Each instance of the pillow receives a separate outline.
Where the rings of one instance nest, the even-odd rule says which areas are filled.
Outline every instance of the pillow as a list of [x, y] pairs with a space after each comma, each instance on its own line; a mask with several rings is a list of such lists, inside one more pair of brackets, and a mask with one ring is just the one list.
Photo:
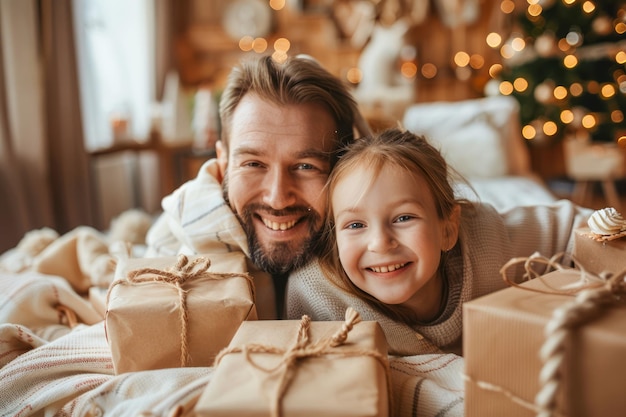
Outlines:
[[466, 177], [495, 177], [509, 175], [522, 175], [530, 172], [529, 153], [519, 131], [519, 104], [514, 98], [507, 96], [494, 96], [490, 97], [452, 102], [444, 101], [414, 104], [407, 108], [403, 118], [404, 127], [411, 132], [423, 135], [440, 150], [448, 163], [461, 174]]

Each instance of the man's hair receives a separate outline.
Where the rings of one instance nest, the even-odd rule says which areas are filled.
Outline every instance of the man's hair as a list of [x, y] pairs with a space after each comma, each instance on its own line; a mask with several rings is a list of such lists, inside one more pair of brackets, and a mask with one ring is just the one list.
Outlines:
[[[305, 104], [314, 103], [323, 106], [333, 117], [337, 126], [337, 141], [334, 151], [338, 150], [354, 139], [355, 129], [362, 130], [361, 134], [367, 134], [367, 128], [360, 116], [357, 105], [347, 85], [325, 69], [310, 56], [297, 55], [280, 64], [270, 56], [259, 56], [243, 61], [231, 71], [225, 88], [221, 96], [219, 108], [221, 127], [221, 141], [228, 152], [232, 125], [232, 119], [235, 109], [245, 94], [252, 93], [277, 105]], [[333, 156], [331, 164], [336, 162]]]
[[[350, 280], [340, 262], [336, 241], [331, 196], [338, 182], [344, 177], [358, 168], [367, 167], [368, 173], [367, 177], [362, 179], [365, 185], [373, 183], [386, 166], [398, 167], [409, 175], [422, 177], [427, 184], [433, 197], [437, 214], [440, 219], [449, 218], [457, 204], [468, 208], [472, 208], [472, 203], [466, 199], [456, 197], [452, 184], [454, 181], [467, 182], [462, 176], [447, 164], [441, 153], [425, 137], [395, 128], [390, 128], [374, 136], [369, 136], [355, 141], [344, 150], [337, 165], [331, 173], [326, 186], [327, 198], [327, 216], [319, 249], [321, 266], [328, 279], [342, 290], [355, 294], [377, 309], [393, 319], [411, 324], [415, 320], [411, 310], [399, 305], [386, 304], [360, 289]], [[406, 187], [410, 187], [412, 183], [408, 182]], [[442, 255], [441, 263], [446, 260]]]

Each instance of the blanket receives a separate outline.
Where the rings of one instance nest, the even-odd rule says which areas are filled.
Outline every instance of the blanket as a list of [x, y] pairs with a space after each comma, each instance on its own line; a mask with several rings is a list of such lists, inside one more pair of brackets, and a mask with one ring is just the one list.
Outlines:
[[[30, 235], [18, 247], [0, 256], [0, 416], [135, 416], [140, 415], [163, 416], [193, 416], [196, 402], [211, 380], [213, 367], [173, 368], [115, 374], [110, 350], [107, 340], [102, 312], [89, 299], [87, 289], [91, 287], [103, 287], [111, 277], [115, 262], [123, 252], [106, 235], [87, 228], [81, 228], [60, 237], [46, 229]], [[463, 357], [444, 353], [412, 356], [390, 356], [391, 383], [394, 400], [393, 416], [462, 416], [464, 404], [463, 373]]]

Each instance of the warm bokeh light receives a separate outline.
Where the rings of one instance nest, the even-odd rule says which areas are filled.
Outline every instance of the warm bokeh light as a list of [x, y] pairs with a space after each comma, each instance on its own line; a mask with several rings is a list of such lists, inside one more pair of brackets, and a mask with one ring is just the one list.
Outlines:
[[487, 35], [486, 40], [487, 45], [491, 47], [492, 48], [496, 48], [500, 46], [502, 41], [502, 37], [498, 33], [492, 32]]
[[500, 53], [503, 58], [505, 59], [509, 59], [513, 57], [515, 53], [513, 49], [510, 44], [504, 44], [500, 49]]
[[437, 75], [438, 71], [437, 67], [434, 64], [430, 63], [425, 63], [421, 68], [421, 73], [423, 77], [427, 79], [431, 79], [433, 78]]
[[618, 146], [622, 148], [626, 148], [626, 135], [621, 135], [617, 140]]
[[469, 65], [474, 69], [479, 69], [483, 67], [485, 62], [485, 60], [483, 56], [479, 54], [472, 54], [470, 57]]
[[534, 139], [536, 136], [536, 129], [531, 125], [525, 125], [522, 129], [522, 135], [525, 139], [530, 140]]
[[285, 6], [285, 0], [269, 0], [269, 4], [272, 9], [275, 10], [282, 10]]
[[500, 93], [504, 95], [510, 95], [512, 94], [514, 89], [512, 83], [508, 81], [504, 81], [500, 83], [499, 88]]
[[584, 91], [583, 87], [579, 82], [578, 84], [577, 82], [570, 85], [570, 94], [575, 97], [577, 97], [581, 95]]
[[616, 93], [616, 90], [613, 84], [604, 84], [601, 88], [601, 96], [606, 99], [613, 97]]
[[532, 17], [536, 17], [540, 15], [542, 13], [543, 9], [539, 4], [530, 4], [527, 9], [527, 11], [528, 15]]
[[511, 41], [511, 46], [513, 50], [518, 52], [523, 50], [524, 49], [526, 44], [525, 40], [521, 37], [519, 36], [515, 36]]
[[285, 53], [289, 50], [291, 45], [289, 40], [285, 38], [279, 38], [275, 40], [274, 45], [274, 49], [277, 51], [285, 52]]
[[241, 38], [239, 42], [239, 47], [241, 50], [246, 52], [252, 50], [254, 39], [250, 36], [246, 35]]
[[615, 61], [619, 64], [625, 64], [626, 62], [626, 52], [624, 51], [620, 51], [616, 54], [615, 59]]
[[563, 63], [565, 67], [570, 69], [576, 67], [577, 63], [578, 65], [578, 60], [576, 57], [576, 56], [569, 54], [571, 55], [566, 55], [563, 60]]
[[401, 66], [400, 70], [402, 75], [406, 78], [411, 79], [415, 78], [415, 77], [417, 73], [417, 65], [413, 62], [406, 62], [401, 65]]
[[560, 114], [560, 119], [563, 123], [568, 124], [573, 122], [574, 118], [574, 113], [570, 110], [568, 109], [564, 109]]
[[600, 92], [600, 85], [597, 81], [593, 80], [592, 80], [588, 82], [587, 87], [587, 91], [592, 94], [599, 94]]
[[553, 92], [554, 97], [559, 100], [562, 100], [566, 98], [568, 93], [567, 89], [563, 86], [556, 86]]
[[560, 51], [565, 52], [570, 51], [571, 47], [565, 38], [560, 38], [557, 44], [557, 45]]
[[516, 79], [515, 79], [513, 83], [513, 85], [516, 91], [521, 92], [525, 91], [528, 87], [528, 81], [524, 78], [520, 77]]
[[558, 127], [555, 122], [551, 121], [546, 121], [543, 125], [542, 129], [544, 133], [548, 136], [554, 136], [558, 131]]
[[274, 53], [272, 55], [273, 60], [277, 62], [282, 63], [286, 61], [288, 56], [284, 51], [274, 51]]
[[590, 1], [585, 1], [582, 6], [583, 11], [589, 14], [591, 14], [594, 10], [595, 12], [596, 7], [594, 3]]
[[490, 77], [495, 78], [499, 77], [500, 74], [503, 68], [504, 67], [500, 64], [494, 64], [492, 65], [491, 65], [488, 72], [490, 76]]
[[359, 68], [355, 67], [351, 67], [347, 72], [346, 77], [349, 82], [353, 84], [357, 84], [361, 82], [363, 76], [362, 72]]
[[618, 22], [615, 26], [615, 32], [621, 35], [622, 33], [623, 35], [626, 31], [626, 23], [622, 22]]
[[614, 123], [620, 123], [624, 121], [624, 115], [622, 111], [620, 110], [613, 110], [610, 115], [611, 121]]
[[470, 60], [470, 57], [468, 53], [463, 51], [460, 51], [455, 54], [453, 59], [455, 64], [459, 67], [464, 67], [468, 65]]
[[584, 115], [581, 121], [582, 126], [587, 129], [590, 129], [596, 126], [597, 122], [595, 116], [591, 114], [586, 114], [588, 115]]
[[263, 38], [255, 38], [252, 45], [252, 49], [257, 53], [261, 53], [265, 52], [268, 46], [267, 40]]
[[512, 13], [515, 9], [515, 5], [514, 1], [510, 0], [502, 0], [500, 4], [500, 9], [503, 13], [508, 14]]

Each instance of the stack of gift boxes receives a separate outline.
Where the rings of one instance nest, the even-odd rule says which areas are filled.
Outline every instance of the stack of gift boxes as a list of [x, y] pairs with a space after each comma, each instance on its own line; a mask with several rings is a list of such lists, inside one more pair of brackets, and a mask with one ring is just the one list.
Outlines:
[[379, 323], [361, 320], [358, 313], [348, 308], [344, 322], [311, 322], [306, 315], [300, 320], [257, 320], [253, 280], [247, 272], [245, 256], [239, 252], [221, 255], [126, 259], [118, 264], [115, 281], [110, 287], [106, 299], [105, 327], [116, 373], [189, 366], [216, 366], [212, 378], [194, 408], [195, 416], [242, 415], [287, 415], [294, 416], [317, 415], [333, 415], [388, 416], [390, 411], [389, 372], [386, 340]]
[[[561, 265], [558, 256], [547, 258], [537, 254], [526, 259], [512, 260], [512, 264], [518, 261], [529, 267], [547, 267], [552, 271], [542, 275], [527, 271], [528, 282], [512, 283], [510, 288], [477, 299], [464, 304], [465, 416], [474, 416], [622, 416], [626, 411], [626, 396], [623, 391], [626, 378], [626, 257], [626, 223], [614, 208], [597, 210], [589, 219], [588, 226], [576, 229], [574, 238], [573, 265]], [[505, 265], [502, 277], [507, 278]]]

